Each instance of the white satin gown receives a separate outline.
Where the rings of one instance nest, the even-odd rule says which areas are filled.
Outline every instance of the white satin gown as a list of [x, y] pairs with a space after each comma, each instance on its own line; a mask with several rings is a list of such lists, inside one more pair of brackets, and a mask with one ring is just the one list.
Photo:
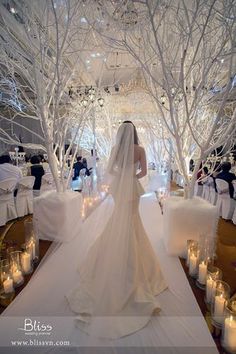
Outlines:
[[144, 191], [138, 179], [134, 175], [132, 209], [129, 218], [129, 225], [121, 232], [117, 239], [116, 229], [120, 227], [121, 220], [119, 221], [121, 211], [116, 209], [121, 207], [115, 205], [113, 213], [102, 234], [99, 236], [91, 247], [86, 258], [82, 265], [78, 270], [80, 275], [80, 282], [78, 286], [66, 295], [69, 305], [73, 312], [77, 314], [77, 326], [82, 330], [92, 335], [105, 338], [118, 338], [127, 335], [140, 329], [146, 325], [152, 316], [160, 311], [160, 306], [156, 297], [160, 293], [167, 288], [157, 259], [143, 226], [139, 213], [139, 200]]

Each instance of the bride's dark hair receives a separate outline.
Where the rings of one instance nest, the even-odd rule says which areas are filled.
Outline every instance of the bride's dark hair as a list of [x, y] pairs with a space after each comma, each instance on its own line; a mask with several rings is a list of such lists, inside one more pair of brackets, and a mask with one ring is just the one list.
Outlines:
[[133, 125], [134, 129], [134, 143], [135, 145], [139, 145], [139, 141], [137, 131], [135, 126], [132, 121], [127, 120], [125, 121], [121, 124], [127, 123], [131, 123]]

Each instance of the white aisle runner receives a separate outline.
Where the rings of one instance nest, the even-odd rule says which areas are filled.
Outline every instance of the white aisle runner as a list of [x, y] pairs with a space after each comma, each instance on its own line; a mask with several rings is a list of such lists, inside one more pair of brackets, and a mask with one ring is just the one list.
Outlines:
[[[181, 354], [189, 353], [194, 354], [200, 353], [213, 354], [218, 352], [192, 292], [178, 258], [167, 256], [161, 239], [162, 231], [162, 217], [159, 206], [153, 194], [146, 194], [141, 198], [140, 209], [144, 226], [158, 257], [165, 278], [169, 288], [158, 296], [162, 310], [160, 315], [151, 318], [147, 326], [134, 334], [115, 340], [106, 340], [94, 338], [85, 334], [76, 328], [73, 314], [70, 310], [64, 295], [78, 283], [78, 275], [76, 271], [78, 264], [84, 257], [88, 248], [101, 231], [97, 227], [94, 213], [86, 220], [83, 230], [77, 239], [68, 244], [61, 245], [44, 263], [39, 270], [33, 277], [30, 282], [5, 311], [0, 318], [0, 346], [5, 346], [0, 353], [72, 353], [76, 352], [90, 354], [96, 353], [149, 354], [153, 353], [158, 354], [176, 353]], [[13, 351], [12, 345], [18, 345], [12, 341], [25, 340], [24, 348]], [[36, 319], [35, 328], [28, 326], [29, 332], [23, 330], [26, 317], [33, 325]], [[74, 348], [68, 348], [61, 343], [60, 347], [55, 348], [57, 341], [69, 341]], [[42, 324], [53, 327], [48, 336], [42, 328]], [[105, 205], [110, 203], [109, 198], [99, 207], [101, 214], [106, 209]], [[104, 226], [110, 215], [108, 212], [104, 218]], [[40, 341], [51, 341], [51, 343], [41, 345]], [[38, 346], [37, 350], [32, 348], [32, 344]], [[53, 343], [54, 347], [45, 347]]]

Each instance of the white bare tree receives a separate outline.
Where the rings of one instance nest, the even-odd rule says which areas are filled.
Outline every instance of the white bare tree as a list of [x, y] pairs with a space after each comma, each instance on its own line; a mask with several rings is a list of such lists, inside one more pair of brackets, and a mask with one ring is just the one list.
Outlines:
[[[120, 8], [119, 19], [115, 18], [116, 24], [120, 22], [124, 28], [122, 18], [126, 17], [125, 30], [117, 35], [111, 32], [102, 33], [105, 42], [113, 47], [127, 50], [132, 55], [143, 70], [148, 84], [149, 92], [153, 98], [169, 135], [173, 142], [173, 147], [179, 169], [185, 180], [185, 194], [188, 198], [193, 196], [196, 179], [201, 163], [211, 153], [221, 146], [230, 150], [235, 132], [236, 118], [236, 111], [234, 107], [230, 118], [225, 115], [225, 109], [232, 91], [236, 65], [235, 51], [236, 15], [236, 5], [234, 0], [191, 0], [166, 0], [141, 0], [133, 2], [132, 12], [126, 4], [126, 10]], [[188, 165], [193, 152], [195, 157], [195, 166], [191, 180], [188, 174]], [[138, 26], [139, 14], [143, 15], [147, 19]], [[131, 24], [127, 31], [128, 23]], [[126, 15], [128, 10], [130, 17]]]
[[[78, 133], [82, 134], [87, 115], [91, 109], [90, 105], [80, 104], [79, 95], [75, 93], [71, 94], [70, 89], [73, 77], [77, 76], [78, 85], [85, 84], [81, 80], [81, 72], [84, 68], [80, 60], [79, 53], [84, 48], [89, 29], [79, 28], [80, 12], [83, 4], [83, 0], [73, 1], [69, 0], [61, 2], [50, 0], [40, 2], [27, 0], [23, 2], [16, 0], [14, 9], [1, 4], [0, 33], [0, 77], [1, 107], [0, 116], [1, 122], [0, 139], [6, 143], [13, 144], [35, 149], [41, 149], [47, 152], [50, 168], [54, 178], [57, 191], [65, 191], [70, 177], [71, 170], [67, 179], [64, 178], [69, 155], [73, 149], [71, 168], [78, 149]], [[18, 136], [14, 135], [17, 127], [37, 138], [36, 144], [26, 141], [20, 142]], [[67, 151], [65, 153], [65, 143], [72, 127], [74, 128], [74, 134], [70, 141]], [[10, 131], [6, 129], [10, 127]]]

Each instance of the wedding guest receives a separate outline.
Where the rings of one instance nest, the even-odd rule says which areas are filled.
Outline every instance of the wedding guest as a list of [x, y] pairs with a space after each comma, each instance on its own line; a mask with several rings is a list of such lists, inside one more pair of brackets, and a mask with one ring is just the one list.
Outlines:
[[74, 169], [74, 173], [73, 180], [75, 180], [79, 177], [80, 173], [80, 172], [82, 169], [86, 169], [86, 175], [89, 176], [90, 176], [90, 172], [88, 168], [86, 167], [85, 166], [82, 162], [82, 156], [78, 156], [77, 158], [77, 162], [75, 163], [73, 167]]
[[32, 156], [30, 161], [32, 165], [31, 164], [30, 170], [30, 174], [35, 177], [35, 180], [33, 188], [35, 190], [40, 190], [42, 177], [45, 173], [45, 172], [41, 164], [40, 163], [40, 159], [39, 157], [35, 155], [36, 156]]
[[221, 179], [227, 182], [228, 182], [229, 186], [229, 190], [230, 198], [233, 198], [234, 192], [234, 188], [232, 182], [232, 181], [236, 180], [236, 175], [230, 172], [231, 168], [231, 163], [229, 162], [223, 162], [221, 166], [221, 172], [216, 175], [217, 180], [218, 179]]
[[5, 180], [3, 179], [13, 178], [17, 179], [18, 182], [22, 177], [23, 177], [21, 169], [18, 167], [13, 165], [12, 163], [9, 155], [3, 155], [1, 156], [0, 157], [0, 181]]

